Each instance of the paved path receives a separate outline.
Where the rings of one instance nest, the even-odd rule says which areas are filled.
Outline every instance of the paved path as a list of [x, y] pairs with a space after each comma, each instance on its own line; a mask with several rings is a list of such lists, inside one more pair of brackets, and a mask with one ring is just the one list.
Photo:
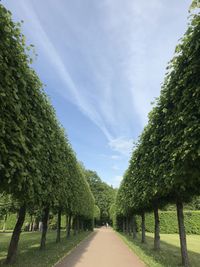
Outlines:
[[101, 228], [95, 231], [90, 237], [85, 240], [75, 249], [59, 263], [55, 267], [145, 267], [145, 265], [128, 247], [117, 235], [112, 229]]

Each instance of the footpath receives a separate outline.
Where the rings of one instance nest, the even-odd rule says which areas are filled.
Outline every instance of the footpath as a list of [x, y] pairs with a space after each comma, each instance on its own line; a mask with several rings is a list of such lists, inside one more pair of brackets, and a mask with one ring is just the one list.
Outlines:
[[58, 263], [55, 267], [145, 267], [145, 265], [128, 247], [117, 235], [111, 228], [102, 228], [97, 230], [96, 230], [85, 240], [67, 256]]

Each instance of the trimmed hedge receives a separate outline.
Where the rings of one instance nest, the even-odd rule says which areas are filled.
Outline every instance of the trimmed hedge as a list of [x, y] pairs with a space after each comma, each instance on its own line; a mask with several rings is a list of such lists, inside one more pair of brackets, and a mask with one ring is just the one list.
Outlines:
[[[176, 211], [159, 211], [160, 223], [160, 233], [170, 234], [177, 233], [178, 233], [178, 224]], [[188, 234], [200, 234], [200, 211], [184, 211], [184, 215], [186, 232]], [[152, 213], [148, 213], [145, 215], [146, 227], [146, 231], [149, 232], [153, 233], [154, 231], [154, 214]], [[137, 215], [136, 221], [137, 219], [137, 223], [138, 229], [140, 229], [141, 221], [141, 217]]]
[[[14, 214], [9, 214], [7, 218], [6, 226], [6, 230], [13, 230], [15, 226], [17, 219], [17, 214], [16, 214], [12, 213]], [[53, 217], [49, 219], [49, 229], [56, 229], [57, 225], [57, 217], [55, 216], [51, 216]], [[65, 228], [66, 226], [66, 219], [64, 215], [61, 218], [61, 228]], [[24, 229], [25, 225], [27, 222], [31, 222], [30, 216], [27, 213], [22, 229]], [[1, 216], [0, 218], [0, 231], [2, 230], [4, 222], [4, 220]]]
[[[53, 230], [57, 228], [57, 216], [54, 215], [53, 217], [49, 219], [49, 229], [52, 229]], [[62, 229], [66, 228], [66, 217], [67, 216], [63, 215], [61, 217], [61, 227]]]
[[[7, 218], [6, 226], [6, 230], [12, 230], [14, 227], [16, 223], [16, 214], [9, 214]], [[0, 230], [2, 230], [4, 222], [4, 220], [1, 216], [0, 225]]]

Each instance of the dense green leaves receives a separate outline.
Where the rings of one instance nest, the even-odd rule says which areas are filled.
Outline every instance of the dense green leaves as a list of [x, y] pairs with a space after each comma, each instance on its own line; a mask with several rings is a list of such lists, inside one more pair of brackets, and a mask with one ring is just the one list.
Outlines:
[[199, 43], [200, 37], [200, 18], [199, 14], [194, 14], [191, 19], [188, 29], [175, 51], [175, 55], [168, 67], [168, 73], [163, 84], [160, 97], [152, 111], [149, 115], [149, 123], [145, 128], [133, 153], [130, 163], [119, 190], [117, 198], [117, 206], [118, 212], [125, 215], [131, 212], [139, 213], [143, 210], [151, 210], [156, 202], [161, 207], [171, 202], [172, 203], [179, 199], [185, 202], [190, 201], [193, 195], [199, 194], [200, 176], [200, 167], [199, 163], [200, 157], [200, 119], [200, 47]]
[[[1, 82], [0, 93], [0, 162], [1, 191], [10, 194], [20, 202], [24, 202], [28, 205], [35, 205], [40, 206], [51, 205], [49, 206], [60, 205], [68, 210], [73, 214], [85, 215], [92, 217], [92, 209], [93, 198], [88, 185], [81, 170], [67, 138], [58, 122], [54, 111], [42, 88], [42, 85], [37, 75], [30, 66], [30, 57], [26, 52], [25, 39], [20, 30], [20, 24], [16, 24], [12, 22], [10, 13], [0, 4], [0, 22], [1, 26], [0, 31], [0, 78]], [[83, 211], [88, 209], [87, 201], [90, 202], [91, 213]]]
[[110, 213], [109, 215], [110, 208], [113, 202], [114, 202], [116, 190], [112, 187], [107, 184], [101, 180], [97, 173], [93, 171], [89, 170], [85, 170], [85, 175], [90, 186], [92, 192], [95, 198], [95, 203], [98, 207], [100, 211], [100, 221], [99, 219], [100, 224], [105, 223], [110, 221]]
[[[29, 55], [30, 51], [30, 47], [27, 48], [25, 44], [25, 38], [21, 32], [19, 23], [14, 23], [11, 18], [11, 13], [0, 4], [0, 182], [1, 180], [0, 193], [8, 195], [22, 207], [24, 213], [26, 208], [33, 213], [36, 209], [49, 211], [49, 209], [60, 210], [75, 217], [78, 216], [86, 220], [93, 220], [94, 214], [94, 198], [86, 179], [84, 172], [80, 166], [65, 134], [64, 131], [57, 120], [55, 112], [50, 102], [43, 89], [39, 78], [30, 65], [32, 61]], [[20, 235], [20, 227], [17, 227], [14, 231], [16, 235]], [[18, 226], [24, 224], [21, 220]], [[13, 242], [18, 238], [14, 237]]]
[[[154, 247], [159, 249], [159, 226], [158, 209], [169, 203], [176, 203], [182, 256], [182, 262], [183, 266], [189, 266], [189, 262], [187, 251], [183, 211], [183, 202], [187, 202], [191, 201], [192, 197], [200, 194], [200, 130], [200, 13], [195, 13], [190, 18], [191, 20], [187, 31], [183, 37], [180, 43], [175, 50], [175, 55], [168, 67], [168, 72], [162, 87], [161, 94], [149, 116], [149, 121], [142, 134], [139, 139], [138, 145], [133, 152], [127, 172], [125, 174], [117, 195], [116, 202], [115, 220], [117, 221], [116, 226], [118, 229], [124, 227], [125, 217], [129, 219], [132, 214], [144, 214], [144, 212], [154, 210], [155, 214], [155, 232]], [[199, 1], [193, 1], [192, 7], [199, 5]]]

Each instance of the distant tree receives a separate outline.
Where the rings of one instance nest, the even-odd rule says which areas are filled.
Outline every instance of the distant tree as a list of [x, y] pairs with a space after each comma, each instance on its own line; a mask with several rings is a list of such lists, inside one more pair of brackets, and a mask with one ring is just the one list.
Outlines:
[[100, 218], [99, 223], [102, 224], [111, 221], [109, 212], [110, 210], [111, 205], [114, 203], [116, 191], [112, 186], [110, 186], [101, 180], [97, 173], [91, 170], [85, 170], [85, 174], [90, 187], [95, 199], [95, 204], [99, 207], [100, 211]]

